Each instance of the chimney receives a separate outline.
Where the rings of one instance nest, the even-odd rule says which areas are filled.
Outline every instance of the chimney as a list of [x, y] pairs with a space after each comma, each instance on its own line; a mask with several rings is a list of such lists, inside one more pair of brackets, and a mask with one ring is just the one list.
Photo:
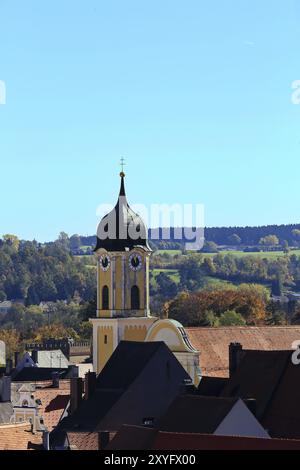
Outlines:
[[70, 381], [71, 389], [70, 410], [70, 414], [72, 415], [78, 408], [79, 407], [82, 400], [83, 386], [83, 382], [82, 378], [71, 378]]
[[11, 377], [9, 376], [2, 376], [0, 379], [0, 402], [10, 402], [11, 400]]
[[244, 402], [245, 404], [254, 416], [256, 417], [257, 413], [257, 403], [256, 399], [250, 398], [248, 399], [244, 399]]
[[109, 444], [110, 440], [110, 433], [107, 431], [100, 431], [102, 432], [98, 432], [98, 450], [100, 450], [105, 449], [108, 444]]
[[44, 450], [45, 450], [49, 451], [50, 449], [50, 440], [49, 438], [50, 434], [48, 430], [44, 430], [46, 431], [43, 431], [43, 435], [42, 438], [43, 442], [43, 446]]
[[230, 343], [229, 348], [229, 372], [230, 378], [234, 375], [238, 368], [242, 357], [242, 353], [243, 349], [241, 344], [239, 343]]
[[15, 352], [14, 354], [14, 358], [15, 368], [16, 368], [19, 362], [20, 353], [19, 352]]
[[38, 350], [32, 350], [31, 355], [31, 357], [35, 364], [36, 363], [37, 365], [38, 361]]
[[11, 375], [13, 367], [13, 363], [11, 359], [7, 359], [6, 364], [6, 375]]
[[52, 387], [55, 388], [59, 388], [60, 382], [60, 376], [59, 372], [52, 372]]
[[75, 365], [69, 365], [68, 368], [68, 378], [78, 378], [79, 374], [79, 367]]
[[88, 400], [93, 394], [96, 388], [96, 373], [92, 372], [88, 372], [85, 376], [85, 400]]

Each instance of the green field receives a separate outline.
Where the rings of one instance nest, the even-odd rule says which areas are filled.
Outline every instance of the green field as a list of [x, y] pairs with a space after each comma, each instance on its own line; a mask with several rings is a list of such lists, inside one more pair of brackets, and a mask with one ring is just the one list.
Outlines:
[[79, 247], [80, 250], [84, 252], [86, 252], [94, 249], [92, 248], [94, 247], [90, 246], [83, 245]]
[[[231, 255], [237, 257], [245, 257], [250, 256], [269, 259], [276, 259], [287, 255], [283, 251], [271, 252], [248, 252], [225, 250], [227, 251], [221, 251], [218, 253], [200, 253], [205, 257], [214, 257], [219, 254], [224, 255]], [[158, 255], [169, 254], [170, 256], [174, 256], [182, 253], [180, 250], [157, 250], [152, 256]], [[91, 258], [91, 264], [95, 266], [94, 255], [77, 255], [76, 257], [80, 259], [81, 258], [87, 259]], [[298, 250], [291, 250], [288, 255], [295, 255], [300, 258], [300, 249]], [[160, 271], [171, 271], [168, 269], [161, 269]], [[189, 252], [190, 255], [196, 252]], [[196, 254], [199, 255], [198, 251]]]
[[[151, 285], [152, 283], [153, 287], [157, 287], [156, 278], [161, 272], [165, 273], [169, 276], [171, 280], [177, 284], [179, 284], [180, 280], [179, 274], [178, 270], [170, 269], [152, 269], [151, 272], [153, 276], [151, 280]], [[229, 281], [227, 281], [216, 278], [209, 276], [205, 276], [204, 279], [204, 287], [208, 287], [213, 288], [215, 287], [230, 286], [234, 284]]]
[[[218, 253], [200, 253], [206, 257], [214, 257], [218, 254], [226, 255], [229, 254], [238, 257], [255, 256], [261, 258], [274, 259], [287, 255], [283, 251], [267, 252], [246, 252], [234, 250], [225, 250]], [[154, 257], [156, 254], [157, 256], [167, 254], [171, 256], [180, 255], [182, 251], [178, 250], [158, 250], [154, 253]], [[293, 254], [300, 257], [300, 250], [292, 250], [288, 253], [291, 255]], [[193, 254], [195, 252], [189, 252], [189, 254]]]
[[181, 250], [158, 250], [154, 252], [154, 256], [157, 255], [162, 255], [167, 254], [171, 256], [179, 255], [181, 254]]
[[150, 271], [153, 275], [153, 277], [151, 281], [154, 286], [156, 285], [156, 277], [162, 272], [168, 275], [172, 281], [178, 284], [180, 280], [179, 278], [179, 274], [178, 270], [172, 269], [151, 269]]
[[[228, 250], [230, 251], [221, 251], [219, 254], [225, 255], [230, 254], [237, 257], [243, 257], [252, 256], [261, 258], [274, 259], [285, 256], [287, 255], [282, 251], [272, 252], [250, 252], [234, 251]], [[293, 250], [288, 253], [291, 255], [293, 254], [297, 256], [300, 256], [300, 250]], [[216, 253], [203, 253], [203, 256], [208, 257], [214, 257], [218, 254]]]
[[216, 278], [209, 276], [205, 276], [204, 279], [204, 287], [214, 288], [221, 287], [226, 287], [234, 285], [232, 282]]

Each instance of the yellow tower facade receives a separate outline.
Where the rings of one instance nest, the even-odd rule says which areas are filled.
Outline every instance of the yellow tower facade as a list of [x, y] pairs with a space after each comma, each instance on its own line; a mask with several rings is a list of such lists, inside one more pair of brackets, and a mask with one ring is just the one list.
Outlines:
[[150, 251], [146, 250], [142, 247], [137, 247], [131, 250], [123, 252], [109, 252], [104, 249], [98, 250], [96, 254], [97, 258], [97, 283], [98, 287], [97, 312], [97, 316], [101, 318], [140, 317], [148, 317], [150, 313], [149, 306], [149, 265]]

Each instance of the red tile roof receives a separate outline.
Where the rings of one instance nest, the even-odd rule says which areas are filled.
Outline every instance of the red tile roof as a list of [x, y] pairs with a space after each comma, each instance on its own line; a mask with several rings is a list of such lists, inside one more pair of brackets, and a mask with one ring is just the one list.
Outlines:
[[98, 450], [98, 433], [90, 432], [92, 433], [86, 432], [68, 432], [67, 435], [70, 447], [74, 450], [83, 451], [93, 451]]
[[[41, 381], [32, 381], [26, 382], [22, 381], [18, 382], [19, 381], [14, 381], [14, 383], [25, 384], [33, 384], [35, 385], [37, 389], [41, 389], [50, 388], [52, 387], [53, 381], [51, 380], [43, 380]], [[70, 390], [70, 379], [63, 379], [59, 381], [59, 388], [61, 389], [65, 389]]]
[[241, 343], [244, 349], [263, 350], [291, 350], [293, 342], [300, 340], [300, 326], [285, 326], [283, 327], [249, 327], [195, 328], [185, 328], [188, 335], [193, 346], [200, 351], [200, 365], [203, 375], [221, 377], [228, 377], [229, 357], [228, 348], [230, 343], [235, 342]]
[[[99, 437], [98, 432], [75, 432], [67, 432], [67, 437], [71, 450], [86, 451], [95, 451], [99, 450]], [[114, 438], [116, 433], [110, 433], [109, 437], [111, 441]]]
[[42, 405], [38, 407], [39, 411], [39, 416], [43, 417], [45, 425], [50, 432], [56, 427], [65, 409], [69, 402], [70, 398], [70, 381], [61, 381], [59, 388], [46, 388], [38, 389], [33, 393], [35, 398], [41, 400]]
[[156, 438], [152, 449], [157, 450], [300, 450], [300, 440], [268, 439], [227, 436], [223, 436], [196, 434], [182, 434], [159, 432]]
[[37, 449], [42, 450], [42, 433], [32, 434], [31, 429], [31, 425], [28, 423], [24, 423], [20, 424], [17, 424], [0, 426], [0, 450], [32, 450]]

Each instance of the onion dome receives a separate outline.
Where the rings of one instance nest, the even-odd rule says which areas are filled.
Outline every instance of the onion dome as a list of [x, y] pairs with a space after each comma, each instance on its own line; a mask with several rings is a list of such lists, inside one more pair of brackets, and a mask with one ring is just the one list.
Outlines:
[[126, 174], [122, 171], [120, 174], [121, 180], [121, 184], [120, 191], [117, 203], [113, 210], [100, 221], [97, 232], [97, 244], [95, 250], [104, 249], [108, 251], [128, 251], [138, 247], [141, 247], [150, 252], [151, 250], [148, 244], [148, 236], [147, 229], [141, 217], [132, 210], [127, 202], [124, 179]]

